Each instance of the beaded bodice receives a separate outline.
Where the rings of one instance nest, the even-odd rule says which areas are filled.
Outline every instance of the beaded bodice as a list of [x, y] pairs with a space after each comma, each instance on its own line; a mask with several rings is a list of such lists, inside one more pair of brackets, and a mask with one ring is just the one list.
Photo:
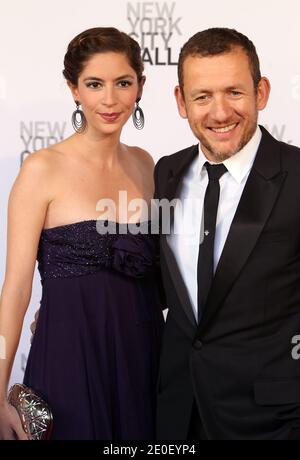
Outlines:
[[[157, 237], [148, 233], [141, 232], [136, 234], [130, 233], [128, 224], [115, 224], [116, 233], [105, 233], [99, 232], [99, 221], [89, 220], [42, 230], [37, 259], [40, 273], [42, 280], [49, 278], [68, 278], [92, 274], [104, 269], [112, 269], [132, 277], [142, 277], [153, 270], [157, 262]], [[102, 230], [107, 221], [100, 221]]]

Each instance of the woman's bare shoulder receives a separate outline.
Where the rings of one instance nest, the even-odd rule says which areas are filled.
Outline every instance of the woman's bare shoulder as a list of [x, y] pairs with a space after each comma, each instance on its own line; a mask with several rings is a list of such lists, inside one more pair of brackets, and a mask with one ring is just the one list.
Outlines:
[[16, 180], [16, 183], [30, 186], [30, 184], [35, 185], [35, 187], [45, 191], [48, 189], [50, 191], [54, 182], [56, 177], [58, 177], [59, 172], [62, 168], [59, 154], [50, 149], [41, 149], [41, 150], [31, 153], [23, 162], [18, 176]]
[[22, 162], [21, 172], [24, 172], [28, 174], [40, 172], [41, 173], [45, 172], [53, 166], [53, 156], [49, 149], [41, 149], [41, 150], [34, 152], [27, 156], [27, 158]]
[[129, 149], [128, 150], [134, 157], [138, 161], [144, 166], [148, 169], [149, 168], [154, 169], [155, 164], [153, 158], [149, 152], [139, 147], [135, 146], [125, 146]]
[[51, 180], [53, 168], [49, 155], [49, 153], [44, 150], [40, 150], [29, 155], [23, 162], [19, 172], [13, 184], [10, 194], [9, 202], [15, 209], [16, 203], [22, 202], [22, 205], [26, 206], [26, 202], [30, 200], [33, 202], [33, 196], [38, 202], [48, 203], [52, 194]]
[[47, 173], [47, 171], [53, 173], [55, 168], [59, 166], [65, 155], [65, 147], [64, 142], [62, 142], [46, 148], [37, 151], [30, 154], [24, 161], [22, 165], [22, 169], [30, 173], [30, 171], [34, 172]]

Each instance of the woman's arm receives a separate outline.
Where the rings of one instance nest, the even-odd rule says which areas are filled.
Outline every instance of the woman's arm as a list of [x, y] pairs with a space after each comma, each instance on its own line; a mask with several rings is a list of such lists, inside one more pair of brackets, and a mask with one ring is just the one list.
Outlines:
[[0, 439], [9, 437], [14, 430], [18, 431], [20, 426], [15, 426], [16, 421], [12, 407], [7, 404], [7, 388], [14, 359], [21, 333], [24, 317], [30, 301], [33, 277], [39, 240], [44, 223], [49, 200], [49, 164], [42, 152], [31, 155], [24, 163], [12, 189], [9, 200], [8, 211], [7, 254], [5, 278], [0, 299], [0, 336], [4, 337], [5, 349], [5, 359], [0, 359]]

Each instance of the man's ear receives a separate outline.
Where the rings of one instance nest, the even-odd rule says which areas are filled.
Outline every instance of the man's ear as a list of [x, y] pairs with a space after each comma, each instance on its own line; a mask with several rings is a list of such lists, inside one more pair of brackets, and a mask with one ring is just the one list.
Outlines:
[[74, 101], [79, 100], [78, 90], [77, 86], [76, 86], [69, 81], [67, 81], [67, 83], [72, 94]]
[[174, 92], [176, 100], [179, 113], [181, 117], [186, 119], [187, 118], [187, 114], [185, 101], [183, 93], [183, 90], [178, 84], [175, 88]]
[[271, 86], [269, 81], [266, 77], [262, 77], [258, 85], [257, 90], [257, 97], [256, 95], [257, 101], [257, 108], [258, 110], [262, 110], [266, 107], [269, 97], [271, 89]]

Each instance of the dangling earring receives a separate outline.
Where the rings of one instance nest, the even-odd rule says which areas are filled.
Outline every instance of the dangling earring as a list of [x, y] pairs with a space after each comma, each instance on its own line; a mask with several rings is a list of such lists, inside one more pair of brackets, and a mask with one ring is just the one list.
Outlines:
[[76, 105], [76, 110], [73, 112], [71, 120], [72, 120], [72, 125], [75, 131], [80, 134], [84, 132], [87, 126], [87, 121], [83, 111], [78, 107], [80, 107], [80, 103], [77, 101], [75, 101]]
[[133, 122], [135, 127], [140, 130], [143, 129], [145, 121], [144, 114], [142, 110], [139, 106], [139, 103], [140, 99], [137, 99], [135, 109], [132, 115]]

